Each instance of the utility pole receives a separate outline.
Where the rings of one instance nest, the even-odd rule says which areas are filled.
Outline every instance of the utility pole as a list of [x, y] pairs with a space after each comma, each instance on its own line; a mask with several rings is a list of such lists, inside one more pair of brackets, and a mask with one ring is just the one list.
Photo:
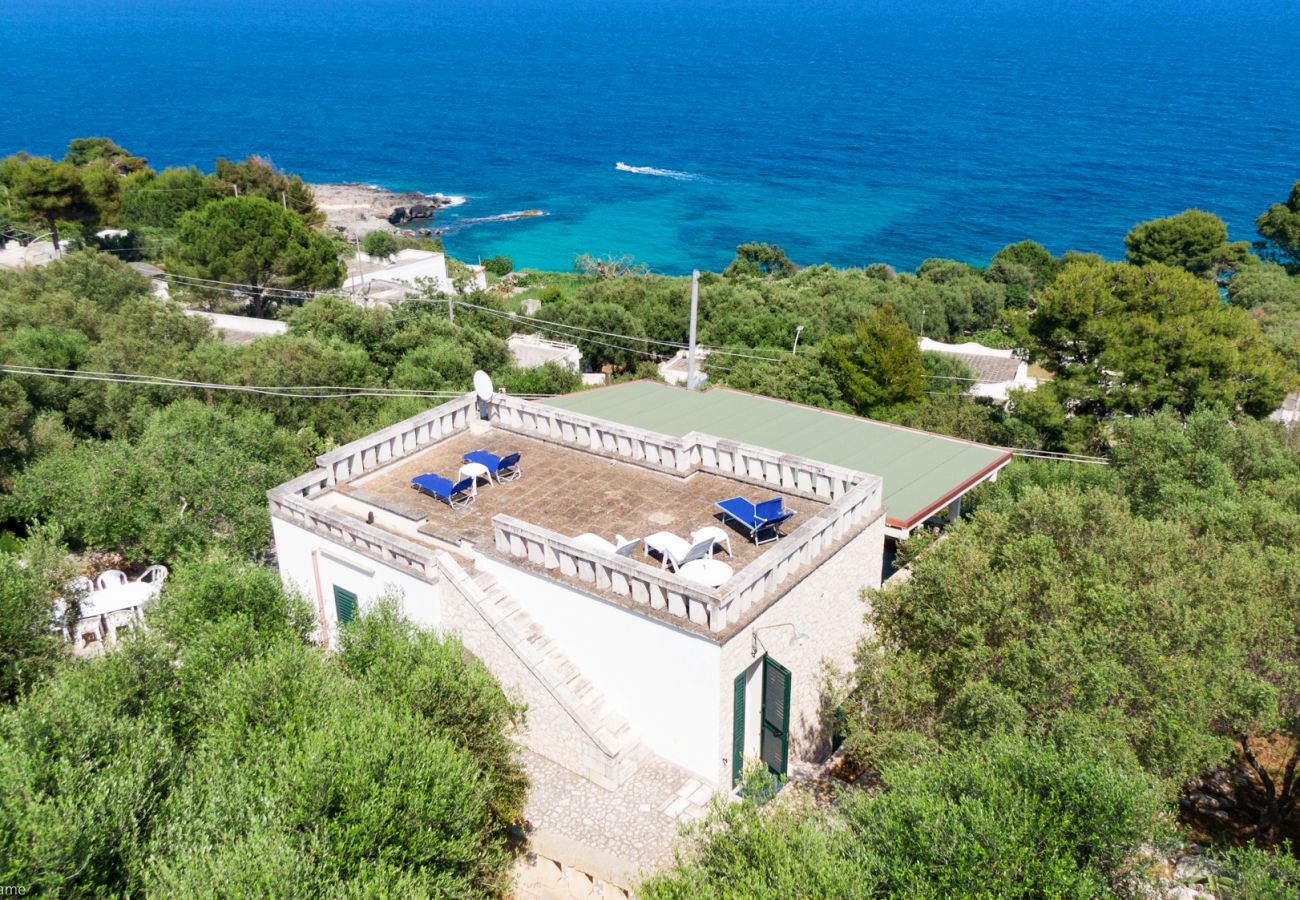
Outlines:
[[699, 270], [693, 270], [691, 284], [691, 298], [687, 368], [687, 386], [689, 390], [696, 390], [696, 332], [698, 301]]
[[454, 324], [454, 294], [448, 292], [447, 296], [449, 319], [450, 322]]
[[282, 205], [285, 210], [287, 210], [287, 199], [285, 191], [281, 191]]
[[798, 324], [792, 347], [792, 355], [797, 354], [797, 348], [800, 336], [805, 326]]
[[926, 312], [926, 308], [923, 306], [922, 313], [920, 324], [919, 334], [924, 337], [924, 324]]

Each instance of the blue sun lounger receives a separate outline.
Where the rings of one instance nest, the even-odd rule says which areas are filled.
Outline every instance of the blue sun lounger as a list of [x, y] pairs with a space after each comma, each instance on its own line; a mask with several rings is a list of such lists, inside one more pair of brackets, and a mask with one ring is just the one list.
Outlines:
[[436, 474], [427, 473], [412, 478], [411, 483], [416, 490], [429, 494], [448, 503], [454, 509], [463, 509], [473, 502], [474, 478], [466, 478], [454, 483], [450, 480]]
[[521, 476], [520, 458], [521, 454], [517, 452], [513, 452], [502, 457], [483, 450], [478, 450], [463, 455], [463, 461], [470, 463], [476, 463], [482, 465], [487, 469], [490, 476], [494, 476], [498, 482], [512, 480]]
[[[779, 525], [794, 515], [795, 511], [785, 509], [781, 498], [774, 498], [755, 505], [743, 497], [733, 497], [716, 503], [723, 513], [724, 519], [732, 521], [742, 530], [746, 532], [756, 545], [779, 539]], [[760, 540], [760, 534], [771, 531], [771, 536], [764, 540]]]

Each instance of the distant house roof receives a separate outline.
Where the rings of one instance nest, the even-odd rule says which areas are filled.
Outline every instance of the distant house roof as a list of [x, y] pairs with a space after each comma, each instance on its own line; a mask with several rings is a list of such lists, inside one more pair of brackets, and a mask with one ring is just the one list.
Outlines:
[[582, 355], [578, 347], [572, 344], [545, 339], [533, 334], [515, 334], [508, 339], [507, 344], [514, 364], [520, 368], [534, 368], [552, 362], [576, 371], [580, 368]]
[[910, 529], [1010, 462], [1012, 455], [1006, 450], [843, 414], [722, 388], [695, 392], [643, 380], [546, 400], [550, 405], [644, 429], [680, 436], [694, 430], [883, 476], [887, 525], [903, 531]]
[[151, 278], [162, 277], [166, 274], [162, 269], [152, 264], [141, 262], [128, 263], [130, 267], [143, 276]]
[[991, 384], [1007, 382], [1015, 380], [1023, 361], [1014, 358], [990, 356], [966, 353], [955, 353], [935, 350], [960, 361], [969, 369], [978, 383]]

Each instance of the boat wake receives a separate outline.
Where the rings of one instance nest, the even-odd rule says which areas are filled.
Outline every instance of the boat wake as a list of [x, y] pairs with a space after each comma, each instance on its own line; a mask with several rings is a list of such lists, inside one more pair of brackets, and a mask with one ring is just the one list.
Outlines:
[[645, 166], [631, 166], [621, 161], [616, 163], [615, 168], [619, 171], [635, 174], [656, 176], [686, 181], [696, 180], [700, 177], [689, 172]]

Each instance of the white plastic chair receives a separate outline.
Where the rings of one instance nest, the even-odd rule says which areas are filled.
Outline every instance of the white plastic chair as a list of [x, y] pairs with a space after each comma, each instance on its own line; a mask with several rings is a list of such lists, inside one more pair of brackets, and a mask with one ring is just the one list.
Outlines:
[[697, 559], [705, 558], [711, 550], [714, 542], [711, 536], [692, 544], [671, 532], [661, 531], [648, 536], [644, 540], [647, 548], [661, 554], [661, 568], [671, 567], [675, 572], [685, 564]]
[[152, 584], [160, 584], [167, 578], [169, 571], [166, 566], [158, 565], [150, 565], [139, 577], [136, 581]]
[[615, 541], [616, 546], [614, 552], [618, 555], [628, 558], [632, 557], [641, 542], [640, 538], [629, 539], [620, 534], [616, 534]]
[[[730, 558], [733, 554], [728, 533], [719, 526], [706, 526], [693, 532], [691, 536], [691, 541], [696, 542], [711, 538], [715, 546], [720, 545], [727, 553]], [[710, 547], [709, 558], [713, 557], [714, 547]]]
[[104, 590], [108, 588], [128, 584], [128, 576], [121, 570], [110, 569], [103, 572], [97, 577], [94, 583], [95, 590]]
[[106, 615], [105, 620], [108, 640], [115, 644], [123, 637], [134, 629], [138, 623], [138, 615], [136, 609], [117, 610]]

